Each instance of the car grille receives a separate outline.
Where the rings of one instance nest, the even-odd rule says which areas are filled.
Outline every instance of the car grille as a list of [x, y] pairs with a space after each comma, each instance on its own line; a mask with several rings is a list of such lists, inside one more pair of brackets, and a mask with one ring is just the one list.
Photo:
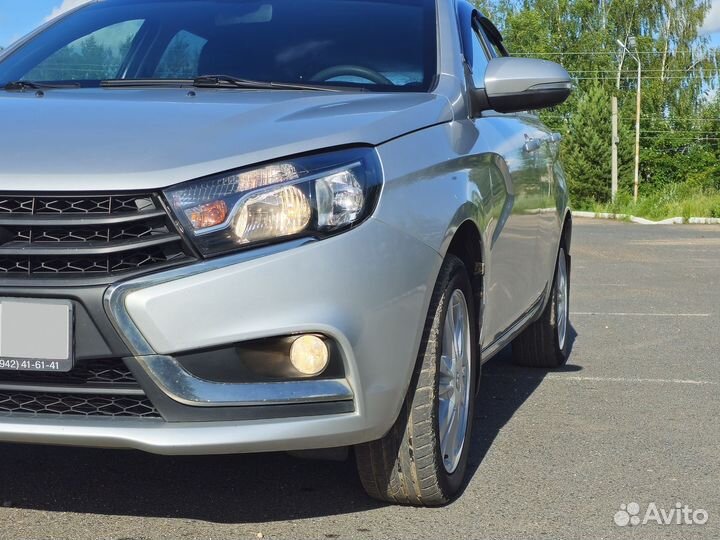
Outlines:
[[0, 276], [14, 277], [25, 276], [38, 278], [114, 276], [179, 264], [194, 259], [155, 193], [126, 195], [78, 196], [0, 196]]
[[66, 416], [104, 417], [158, 418], [160, 416], [150, 401], [144, 396], [125, 396], [72, 394], [58, 393], [31, 393], [0, 391], [0, 415], [44, 415], [48, 414]]
[[49, 415], [99, 417], [161, 418], [160, 414], [149, 399], [145, 395], [131, 372], [120, 358], [91, 360], [80, 363], [69, 372], [64, 373], [52, 372], [24, 372], [8, 371], [0, 372], [0, 415]]

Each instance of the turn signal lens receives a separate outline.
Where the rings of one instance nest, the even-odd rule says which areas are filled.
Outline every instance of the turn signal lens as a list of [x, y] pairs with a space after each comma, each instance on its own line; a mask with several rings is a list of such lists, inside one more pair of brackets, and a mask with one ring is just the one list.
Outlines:
[[186, 215], [193, 226], [197, 230], [213, 227], [224, 223], [228, 216], [228, 209], [227, 204], [223, 201], [215, 201], [204, 204], [185, 210]]
[[293, 366], [301, 373], [305, 375], [312, 376], [320, 374], [327, 368], [329, 360], [329, 353], [326, 343], [320, 338], [313, 335], [304, 335], [299, 338], [292, 344], [290, 352], [290, 359]]

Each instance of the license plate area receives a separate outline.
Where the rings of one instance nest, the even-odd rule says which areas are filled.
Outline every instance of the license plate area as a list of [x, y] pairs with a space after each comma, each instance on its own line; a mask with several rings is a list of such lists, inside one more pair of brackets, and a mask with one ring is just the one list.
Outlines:
[[65, 300], [10, 298], [0, 298], [0, 370], [51, 372], [67, 372], [72, 370], [74, 362], [73, 337], [74, 314], [72, 302]]

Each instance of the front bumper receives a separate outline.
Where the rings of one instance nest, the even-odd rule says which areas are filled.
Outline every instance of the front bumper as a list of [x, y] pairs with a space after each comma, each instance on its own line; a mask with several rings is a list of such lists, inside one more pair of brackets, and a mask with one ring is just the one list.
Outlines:
[[368, 428], [363, 418], [358, 413], [331, 416], [236, 422], [195, 422], [173, 423], [158, 421], [111, 420], [79, 418], [57, 420], [42, 418], [29, 420], [10, 418], [0, 420], [0, 440], [10, 442], [140, 450], [161, 455], [189, 455], [222, 454], [300, 450], [337, 447], [371, 440], [377, 437], [377, 430]]
[[[113, 285], [105, 294], [105, 310], [132, 356], [125, 360], [147, 395], [163, 414], [165, 420], [80, 418], [41, 416], [0, 418], [0, 441], [131, 448], [164, 454], [199, 454], [314, 449], [356, 444], [380, 438], [394, 423], [406, 393], [414, 367], [434, 280], [442, 260], [438, 253], [412, 237], [373, 218], [356, 229], [324, 241], [286, 243], [207, 261]], [[260, 339], [305, 332], [322, 333], [336, 342], [342, 354], [344, 379], [288, 383], [248, 384], [215, 383], [192, 376], [173, 360], [174, 355]]]

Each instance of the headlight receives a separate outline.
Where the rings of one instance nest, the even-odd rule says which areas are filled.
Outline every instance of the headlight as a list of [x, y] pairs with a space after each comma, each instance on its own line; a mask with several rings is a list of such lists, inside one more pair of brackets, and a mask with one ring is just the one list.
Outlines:
[[190, 238], [204, 255], [215, 255], [246, 247], [306, 236], [320, 238], [341, 232], [358, 224], [373, 212], [382, 183], [381, 168], [375, 151], [368, 148], [358, 148], [290, 159], [189, 182], [167, 189], [165, 196], [176, 217]]

